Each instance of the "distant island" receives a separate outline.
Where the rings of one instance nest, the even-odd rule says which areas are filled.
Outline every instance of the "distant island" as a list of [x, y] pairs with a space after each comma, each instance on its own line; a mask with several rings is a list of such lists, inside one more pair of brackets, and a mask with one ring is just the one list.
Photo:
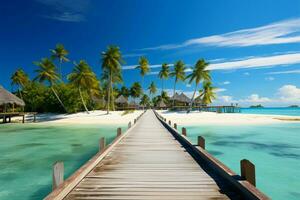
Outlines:
[[288, 107], [293, 108], [298, 108], [300, 106], [296, 105], [291, 105]]
[[251, 105], [250, 108], [265, 108], [260, 104], [256, 105]]

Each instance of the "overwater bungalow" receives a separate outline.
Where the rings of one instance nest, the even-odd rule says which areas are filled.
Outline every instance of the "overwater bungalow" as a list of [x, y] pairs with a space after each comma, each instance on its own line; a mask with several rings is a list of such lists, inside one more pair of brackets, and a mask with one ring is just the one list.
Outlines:
[[25, 105], [24, 101], [15, 95], [5, 89], [1, 86], [0, 87], [0, 112], [15, 112], [15, 109], [18, 108], [23, 108]]
[[11, 122], [11, 118], [14, 117], [19, 116], [23, 117], [23, 123], [25, 119], [25, 115], [24, 113], [16, 112], [16, 110], [23, 110], [23, 109], [25, 105], [24, 101], [15, 95], [5, 89], [1, 86], [0, 87], [0, 119], [2, 119], [4, 123], [9, 122]]
[[128, 102], [127, 98], [122, 95], [120, 95], [115, 101], [116, 105], [118, 110], [123, 110], [127, 108], [129, 103]]
[[161, 100], [157, 103], [157, 107], [156, 105], [157, 109], [163, 110], [161, 109], [166, 109], [167, 107], [167, 105], [163, 102], [165, 101]]
[[173, 109], [180, 110], [188, 108], [189, 105], [191, 101], [192, 100], [183, 93], [180, 94], [176, 93], [172, 96], [174, 97], [171, 97], [170, 101], [173, 102], [174, 100], [175, 104], [173, 105]]

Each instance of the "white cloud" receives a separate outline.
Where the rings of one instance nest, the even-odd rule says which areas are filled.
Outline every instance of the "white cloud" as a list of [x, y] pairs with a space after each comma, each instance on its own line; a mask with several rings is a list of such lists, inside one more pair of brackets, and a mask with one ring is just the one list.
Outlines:
[[222, 105], [223, 104], [227, 105], [233, 103], [237, 103], [242, 106], [246, 106], [258, 104], [261, 104], [265, 106], [285, 106], [294, 105], [292, 104], [300, 105], [300, 88], [294, 85], [284, 85], [279, 88], [273, 97], [263, 97], [257, 94], [252, 94], [247, 97], [248, 98], [242, 99], [236, 99], [231, 96], [224, 95], [218, 96], [216, 101], [214, 104]]
[[285, 71], [271, 72], [266, 74], [269, 74], [275, 75], [278, 74], [300, 74], [300, 70], [290, 70], [289, 71]]
[[276, 80], [275, 79], [275, 78], [271, 76], [267, 77], [266, 76], [265, 80], [270, 81]]
[[255, 57], [247, 59], [232, 61], [217, 63], [210, 64], [207, 69], [214, 70], [229, 70], [236, 69], [251, 68], [255, 68], [270, 67], [287, 65], [296, 64], [300, 63], [300, 53], [290, 53], [286, 54], [278, 55], [259, 57]]
[[123, 58], [127, 58], [136, 57], [144, 56], [145, 54], [131, 53], [127, 54], [125, 54], [124, 53]]
[[230, 81], [225, 81], [221, 83], [219, 84], [221, 85], [227, 85], [231, 83]]
[[228, 90], [225, 88], [219, 88], [215, 89], [216, 90], [214, 91], [218, 93], [223, 92]]
[[236, 31], [218, 35], [214, 35], [205, 37], [190, 39], [180, 44], [170, 44], [147, 48], [141, 50], [164, 50], [175, 49], [195, 45], [219, 46], [220, 47], [242, 47], [249, 46], [266, 45], [277, 44], [296, 43], [300, 43], [300, 18], [294, 18], [296, 19], [291, 19], [277, 22], [270, 24], [254, 28], [244, 29]]
[[293, 85], [284, 85], [278, 89], [278, 95], [280, 96], [280, 100], [284, 102], [300, 102], [300, 89]]
[[78, 22], [83, 21], [85, 20], [85, 16], [84, 16], [88, 9], [90, 5], [90, 0], [36, 0], [36, 3], [37, 2], [44, 5], [47, 9], [47, 13], [46, 14], [42, 14], [43, 17], [55, 20], [67, 22]]

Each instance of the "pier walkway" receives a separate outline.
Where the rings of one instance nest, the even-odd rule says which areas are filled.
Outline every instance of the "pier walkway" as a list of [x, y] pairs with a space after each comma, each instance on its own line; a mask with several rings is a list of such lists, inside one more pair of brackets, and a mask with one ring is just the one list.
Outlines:
[[103, 152], [91, 160], [58, 188], [48, 195], [46, 199], [86, 200], [105, 199], [122, 199], [126, 200], [145, 199], [149, 200], [162, 199], [182, 200], [195, 199], [246, 199], [233, 188], [231, 183], [214, 173], [201, 166], [179, 142], [174, 137], [170, 132], [156, 116], [154, 112], [149, 110], [142, 116], [136, 124]]

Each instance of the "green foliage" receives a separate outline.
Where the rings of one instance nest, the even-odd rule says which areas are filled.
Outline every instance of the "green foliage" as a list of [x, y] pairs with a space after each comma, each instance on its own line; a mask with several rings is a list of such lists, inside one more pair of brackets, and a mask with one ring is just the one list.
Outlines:
[[146, 57], [142, 56], [141, 58], [140, 56], [139, 62], [139, 66], [138, 66], [135, 68], [140, 70], [140, 73], [142, 77], [146, 75], [150, 70], [149, 65], [149, 63]]
[[134, 113], [134, 110], [125, 110], [121, 115], [123, 116], [131, 113]]
[[216, 94], [215, 90], [218, 88], [213, 87], [211, 82], [208, 81], [207, 83], [207, 81], [203, 83], [203, 89], [202, 89], [199, 91], [201, 100], [202, 100], [202, 103], [207, 105], [212, 103], [212, 100], [216, 99]]
[[130, 92], [130, 93], [133, 98], [137, 98], [141, 96], [142, 92], [142, 89], [140, 83], [136, 82], [135, 81], [131, 87]]
[[150, 97], [149, 99], [148, 95], [144, 94], [141, 98], [140, 104], [144, 106], [147, 106], [147, 108], [150, 104]]

